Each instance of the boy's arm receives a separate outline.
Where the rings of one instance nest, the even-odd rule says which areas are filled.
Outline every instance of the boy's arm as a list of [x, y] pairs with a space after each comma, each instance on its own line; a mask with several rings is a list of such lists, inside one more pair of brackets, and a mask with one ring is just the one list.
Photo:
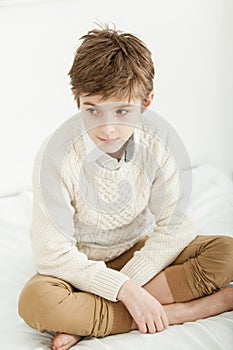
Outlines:
[[[116, 297], [122, 284], [130, 278], [118, 271], [108, 268], [104, 261], [98, 261], [88, 260], [87, 255], [77, 250], [75, 238], [71, 236], [73, 232], [67, 232], [67, 236], [61, 233], [58, 222], [59, 216], [66, 221], [66, 227], [73, 227], [73, 215], [75, 210], [71, 203], [73, 198], [72, 183], [68, 174], [64, 171], [64, 177], [60, 178], [63, 193], [66, 201], [59, 199], [59, 196], [54, 196], [54, 186], [46, 185], [46, 181], [43, 182], [43, 192], [49, 197], [49, 205], [45, 206], [45, 202], [41, 188], [43, 179], [41, 179], [41, 166], [45, 144], [44, 142], [35, 158], [33, 173], [32, 183], [33, 193], [33, 206], [32, 221], [30, 229], [31, 238], [36, 267], [38, 272], [45, 275], [50, 275], [65, 280], [78, 289], [98, 295], [112, 301], [117, 301]], [[46, 176], [54, 176], [50, 172]], [[52, 213], [58, 213], [55, 215], [49, 215]]]
[[160, 331], [168, 326], [168, 319], [163, 306], [142, 287], [166, 267], [174, 261], [179, 254], [196, 236], [195, 222], [190, 220], [189, 215], [185, 212], [186, 204], [185, 198], [188, 194], [182, 186], [179, 170], [177, 169], [176, 163], [170, 153], [165, 148], [162, 157], [160, 152], [158, 152], [161, 162], [158, 161], [159, 165], [156, 175], [151, 188], [151, 193], [149, 201], [151, 212], [155, 215], [156, 221], [156, 226], [151, 236], [140, 250], [135, 252], [133, 257], [124, 266], [120, 271], [130, 277], [130, 281], [124, 283], [119, 291], [117, 298], [123, 302], [129, 311], [138, 326], [139, 331], [144, 333], [153, 329]]
[[155, 215], [156, 225], [150, 237], [139, 251], [135, 252], [133, 257], [120, 271], [129, 276], [132, 281], [141, 286], [145, 284], [166, 267], [172, 263], [186, 246], [196, 237], [196, 229], [195, 220], [190, 210], [189, 203], [191, 192], [191, 188], [188, 187], [192, 185], [191, 178], [191, 169], [181, 170], [178, 168], [176, 160], [171, 151], [173, 147], [168, 148], [168, 144], [164, 147], [161, 142], [158, 147], [161, 158], [151, 189], [149, 203], [150, 211]]

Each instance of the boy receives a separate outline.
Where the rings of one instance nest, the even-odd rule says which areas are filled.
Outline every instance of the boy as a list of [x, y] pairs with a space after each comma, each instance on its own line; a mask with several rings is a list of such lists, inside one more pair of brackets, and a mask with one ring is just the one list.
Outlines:
[[72, 90], [80, 112], [45, 140], [36, 157], [33, 174], [33, 217], [30, 231], [37, 272], [24, 286], [19, 299], [19, 314], [30, 326], [42, 332], [47, 331], [56, 332], [52, 345], [52, 350], [67, 350], [85, 336], [101, 337], [111, 334], [121, 333], [136, 329], [143, 333], [161, 331], [169, 325], [192, 321], [233, 309], [233, 289], [223, 287], [233, 280], [233, 239], [227, 236], [198, 236], [190, 217], [188, 206], [190, 195], [190, 176], [187, 182], [179, 167], [179, 161], [183, 166], [189, 164], [184, 151], [175, 149], [179, 143], [167, 126], [156, 114], [150, 115], [148, 109], [154, 97], [153, 87], [154, 69], [150, 51], [140, 39], [131, 34], [120, 32], [106, 28], [92, 30], [82, 37], [84, 43], [78, 48], [70, 73]]

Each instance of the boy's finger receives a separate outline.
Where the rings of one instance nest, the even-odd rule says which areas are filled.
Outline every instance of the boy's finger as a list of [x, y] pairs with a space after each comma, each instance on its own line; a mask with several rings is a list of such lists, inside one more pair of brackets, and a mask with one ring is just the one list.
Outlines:
[[162, 319], [159, 315], [156, 319], [155, 325], [156, 323], [156, 329], [158, 332], [163, 330], [164, 328], [163, 321], [162, 323]]
[[162, 314], [162, 318], [165, 329], [166, 328], [169, 326], [169, 321], [166, 313], [165, 310]]

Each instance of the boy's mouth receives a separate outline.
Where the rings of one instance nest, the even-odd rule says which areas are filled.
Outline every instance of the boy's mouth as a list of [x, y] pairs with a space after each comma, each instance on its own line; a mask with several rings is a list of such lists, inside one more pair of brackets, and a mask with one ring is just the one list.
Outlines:
[[118, 140], [119, 140], [119, 138], [111, 139], [105, 139], [98, 137], [97, 138], [102, 142], [104, 142], [109, 143], [114, 142]]

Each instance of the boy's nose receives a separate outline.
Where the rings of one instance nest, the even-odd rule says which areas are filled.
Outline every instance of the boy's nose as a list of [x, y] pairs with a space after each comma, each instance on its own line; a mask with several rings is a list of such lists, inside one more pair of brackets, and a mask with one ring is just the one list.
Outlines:
[[114, 124], [107, 123], [105, 124], [104, 124], [100, 127], [102, 135], [107, 137], [109, 135], [115, 131], [115, 127]]

